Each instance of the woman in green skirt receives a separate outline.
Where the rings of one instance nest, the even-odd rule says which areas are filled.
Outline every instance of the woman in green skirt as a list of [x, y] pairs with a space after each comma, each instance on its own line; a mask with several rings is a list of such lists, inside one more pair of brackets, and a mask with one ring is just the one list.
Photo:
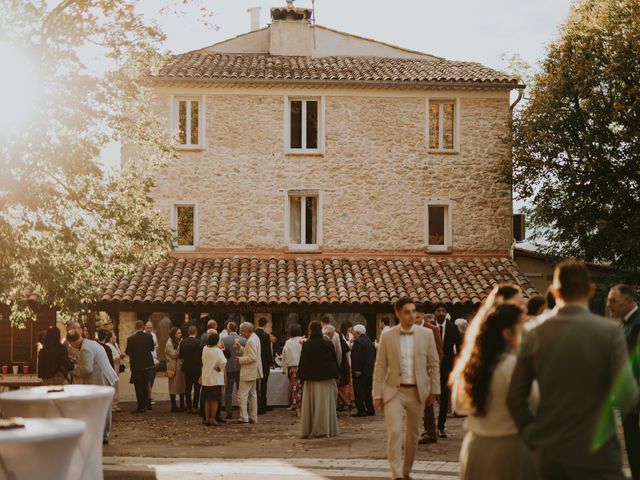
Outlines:
[[313, 320], [309, 325], [308, 339], [303, 343], [300, 358], [298, 370], [298, 379], [304, 383], [303, 390], [300, 423], [300, 438], [330, 437], [339, 435], [337, 415], [337, 389], [336, 380], [339, 376], [339, 369], [334, 348], [330, 340], [323, 337], [321, 323]]

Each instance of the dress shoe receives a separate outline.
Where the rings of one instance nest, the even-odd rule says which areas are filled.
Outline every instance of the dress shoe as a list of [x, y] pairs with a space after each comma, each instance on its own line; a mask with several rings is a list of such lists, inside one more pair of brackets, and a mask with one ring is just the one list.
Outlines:
[[263, 415], [267, 413], [266, 410], [258, 410], [258, 415]]
[[226, 418], [228, 419], [226, 420], [230, 420], [234, 417], [233, 416], [230, 412], [229, 414], [227, 414]]
[[375, 412], [369, 412], [368, 411], [367, 416], [375, 416]]
[[144, 409], [136, 409], [131, 412], [133, 414], [141, 414], [145, 413], [146, 410]]
[[437, 437], [431, 437], [424, 435], [419, 439], [419, 444], [426, 444], [437, 443]]
[[438, 430], [438, 436], [441, 438], [446, 438], [449, 436], [444, 428]]
[[176, 406], [172, 406], [170, 411], [172, 412], [170, 413], [176, 413], [182, 411]]
[[226, 419], [225, 421], [222, 417], [219, 417], [215, 419], [219, 424], [226, 423]]
[[365, 417], [368, 415], [365, 413], [355, 413], [357, 414], [352, 414], [351, 417]]
[[238, 424], [246, 425], [250, 423], [249, 421], [246, 421], [238, 419], [233, 423]]
[[252, 419], [249, 419], [249, 423], [252, 424], [257, 424], [257, 421]]
[[267, 406], [266, 409], [268, 411], [273, 411], [274, 409], [275, 408], [271, 406]]

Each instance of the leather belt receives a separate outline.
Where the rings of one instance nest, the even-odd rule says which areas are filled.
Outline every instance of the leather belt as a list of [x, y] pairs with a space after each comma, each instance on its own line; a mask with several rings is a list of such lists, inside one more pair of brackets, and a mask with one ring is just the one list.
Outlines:
[[418, 386], [415, 384], [400, 384], [399, 386], [403, 388], [414, 388]]

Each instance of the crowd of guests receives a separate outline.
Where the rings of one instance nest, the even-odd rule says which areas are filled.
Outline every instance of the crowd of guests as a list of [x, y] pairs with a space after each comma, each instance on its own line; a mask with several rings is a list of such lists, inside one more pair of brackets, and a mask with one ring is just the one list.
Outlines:
[[[633, 480], [640, 479], [639, 367], [640, 314], [634, 289], [625, 285], [614, 286], [608, 294], [608, 310], [620, 323], [590, 313], [588, 306], [595, 289], [585, 264], [568, 260], [558, 265], [548, 296], [525, 299], [519, 286], [497, 285], [472, 316], [453, 320], [443, 302], [433, 305], [433, 313], [427, 313], [409, 297], [394, 302], [395, 327], [389, 318], [383, 318], [379, 339], [373, 343], [364, 325], [344, 321], [337, 330], [328, 316], [309, 323], [305, 332], [299, 323], [290, 323], [281, 356], [282, 371], [290, 382], [290, 408], [299, 418], [299, 434], [302, 439], [339, 436], [338, 412], [355, 410], [353, 417], [369, 417], [383, 411], [387, 433], [387, 453], [393, 479], [409, 479], [418, 445], [433, 443], [448, 436], [446, 422], [451, 413], [465, 417], [466, 434], [460, 451], [461, 479], [543, 479], [622, 478], [621, 449], [616, 436], [614, 411], [620, 412]], [[44, 384], [85, 383], [117, 387], [123, 358], [128, 355], [137, 401], [136, 414], [154, 408], [151, 396], [160, 351], [165, 362], [172, 411], [199, 414], [205, 426], [219, 426], [233, 418], [233, 397], [237, 397], [239, 424], [256, 424], [259, 416], [270, 410], [267, 399], [269, 372], [275, 361], [273, 354], [274, 337], [266, 332], [267, 319], [259, 319], [257, 326], [232, 315], [219, 333], [216, 320], [208, 320], [204, 334], [192, 323], [167, 328], [166, 334], [156, 335], [150, 322], [138, 321], [122, 353], [111, 331], [98, 331], [97, 341], [88, 340], [88, 333], [78, 322], [69, 322], [65, 339], [54, 326], [45, 333], [38, 359], [38, 372]], [[104, 441], [108, 441], [112, 412], [105, 419]]]

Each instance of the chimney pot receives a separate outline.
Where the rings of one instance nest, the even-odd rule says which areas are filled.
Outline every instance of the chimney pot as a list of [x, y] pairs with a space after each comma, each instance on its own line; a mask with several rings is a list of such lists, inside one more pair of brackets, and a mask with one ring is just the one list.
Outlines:
[[250, 27], [251, 31], [254, 31], [260, 29], [260, 16], [261, 6], [256, 6], [258, 7], [254, 7], [247, 9], [247, 12], [250, 13]]

